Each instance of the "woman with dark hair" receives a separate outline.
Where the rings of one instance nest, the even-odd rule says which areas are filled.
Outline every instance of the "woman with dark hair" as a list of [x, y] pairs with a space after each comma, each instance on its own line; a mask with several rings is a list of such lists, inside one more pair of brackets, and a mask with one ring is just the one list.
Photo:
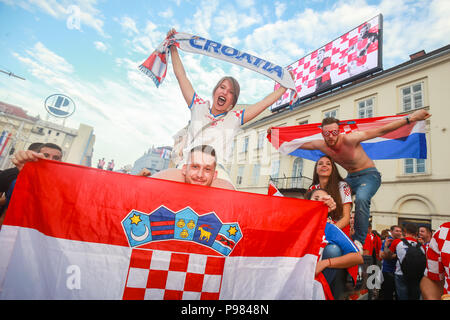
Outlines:
[[[363, 263], [363, 259], [361, 254], [358, 249], [347, 235], [340, 229], [328, 221], [325, 228], [325, 245], [316, 266], [316, 274], [322, 272], [328, 283], [335, 299], [343, 299], [345, 293], [346, 269], [358, 268], [359, 264]], [[325, 190], [318, 187], [307, 192], [305, 198], [308, 200], [323, 201], [321, 202], [329, 201], [330, 196]], [[329, 212], [335, 208], [329, 208]]]
[[341, 176], [333, 160], [327, 156], [322, 156], [315, 164], [312, 184], [308, 190], [311, 190], [319, 188], [324, 190], [336, 201], [336, 209], [328, 214], [332, 223], [344, 231], [347, 236], [350, 236], [350, 216], [352, 204], [351, 190], [349, 186]]

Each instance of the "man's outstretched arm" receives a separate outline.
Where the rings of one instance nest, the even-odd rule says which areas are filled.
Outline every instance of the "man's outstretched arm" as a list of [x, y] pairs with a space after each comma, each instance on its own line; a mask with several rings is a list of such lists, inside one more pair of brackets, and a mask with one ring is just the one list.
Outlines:
[[399, 128], [411, 122], [419, 121], [428, 119], [431, 115], [425, 109], [421, 109], [414, 112], [408, 116], [385, 125], [378, 128], [362, 131], [357, 131], [352, 133], [348, 135], [349, 138], [356, 139], [356, 142], [366, 141], [374, 138], [382, 136]]

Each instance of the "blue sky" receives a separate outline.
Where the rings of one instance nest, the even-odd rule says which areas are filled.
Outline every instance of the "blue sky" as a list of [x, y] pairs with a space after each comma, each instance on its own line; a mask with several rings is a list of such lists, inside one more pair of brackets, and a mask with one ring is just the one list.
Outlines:
[[[78, 110], [67, 120], [66, 125], [77, 128], [80, 122], [93, 126], [96, 137], [94, 149], [94, 166], [99, 158], [115, 159], [116, 168], [133, 163], [151, 146], [173, 145], [172, 136], [188, 123], [189, 114], [170, 66], [165, 82], [159, 88], [137, 69], [164, 38], [169, 28], [174, 27], [179, 31], [198, 35], [233, 47], [285, 66], [382, 12], [384, 18], [383, 67], [387, 69], [409, 59], [409, 55], [423, 49], [429, 52], [450, 43], [450, 0], [383, 0], [299, 1], [223, 0], [107, 1], [85, 0], [74, 1], [12, 0], [0, 0], [0, 69], [10, 71], [27, 79], [26, 82], [0, 73], [0, 101], [24, 107], [30, 115], [45, 117], [44, 99], [53, 93], [64, 93], [75, 101]], [[215, 83], [224, 75], [233, 75], [241, 84], [239, 103], [253, 103], [270, 93], [273, 88], [273, 81], [257, 73], [207, 57], [181, 52], [186, 71], [196, 91], [204, 98], [210, 98]]]

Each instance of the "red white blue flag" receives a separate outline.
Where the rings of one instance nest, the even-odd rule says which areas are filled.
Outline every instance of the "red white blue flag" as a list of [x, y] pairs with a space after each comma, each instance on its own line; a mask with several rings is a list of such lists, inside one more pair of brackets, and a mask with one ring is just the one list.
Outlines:
[[5, 130], [3, 130], [1, 135], [0, 138], [0, 157], [5, 149], [11, 136], [11, 133]]
[[[411, 158], [423, 159], [427, 158], [426, 130], [425, 121], [417, 121], [403, 126], [396, 130], [382, 136], [362, 142], [361, 144], [368, 156], [373, 160]], [[267, 137], [274, 147], [281, 153], [296, 156], [315, 161], [319, 159], [323, 154], [320, 150], [307, 150], [299, 149], [304, 143], [316, 140], [323, 140], [321, 127], [320, 123], [302, 125], [272, 128], [270, 133]], [[346, 134], [356, 131], [363, 131], [379, 127], [404, 117], [405, 116], [383, 116], [385, 117], [366, 118], [340, 121], [340, 134]]]
[[13, 196], [0, 233], [0, 299], [211, 299], [325, 299], [323, 288], [314, 278], [316, 264], [325, 227], [327, 209], [321, 202], [254, 194], [135, 176], [47, 160], [25, 164], [18, 177]]

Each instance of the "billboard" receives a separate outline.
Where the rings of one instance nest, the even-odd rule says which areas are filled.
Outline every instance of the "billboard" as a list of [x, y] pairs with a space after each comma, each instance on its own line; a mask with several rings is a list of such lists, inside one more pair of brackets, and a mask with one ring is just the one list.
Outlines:
[[[380, 14], [318, 49], [289, 65], [287, 69], [292, 70], [294, 74], [294, 79], [298, 95], [300, 99], [306, 99], [313, 96], [376, 71], [382, 69], [382, 15]], [[276, 102], [271, 106], [271, 110], [275, 111], [285, 107], [289, 103], [294, 92], [288, 89], [285, 94]], [[274, 90], [281, 86], [276, 82]]]

